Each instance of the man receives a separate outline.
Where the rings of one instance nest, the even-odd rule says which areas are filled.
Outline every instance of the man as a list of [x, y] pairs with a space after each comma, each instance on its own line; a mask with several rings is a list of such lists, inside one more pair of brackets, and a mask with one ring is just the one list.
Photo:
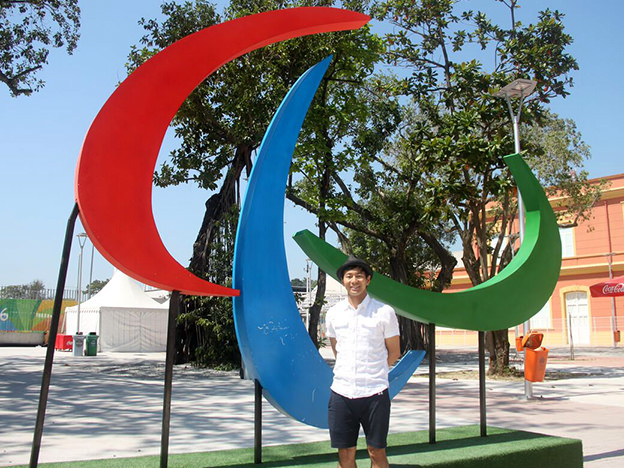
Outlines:
[[368, 263], [354, 257], [350, 257], [336, 272], [347, 292], [347, 298], [329, 309], [326, 319], [326, 329], [336, 360], [328, 411], [331, 446], [338, 449], [339, 468], [356, 468], [356, 446], [360, 425], [364, 430], [372, 468], [388, 468], [386, 445], [390, 413], [390, 401], [388, 391], [388, 369], [400, 356], [400, 342], [398, 322], [394, 311], [391, 307], [371, 298], [366, 292], [373, 273]]

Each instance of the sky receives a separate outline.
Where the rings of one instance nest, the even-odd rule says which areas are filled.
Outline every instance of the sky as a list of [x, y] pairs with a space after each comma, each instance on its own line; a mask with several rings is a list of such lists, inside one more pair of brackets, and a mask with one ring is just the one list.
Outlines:
[[[48, 289], [56, 286], [67, 221], [74, 203], [73, 186], [74, 173], [82, 142], [94, 117], [120, 81], [126, 77], [125, 63], [131, 45], [137, 44], [143, 33], [139, 18], [160, 18], [160, 0], [90, 0], [81, 2], [81, 37], [73, 56], [56, 49], [50, 55], [49, 62], [40, 75], [47, 83], [43, 89], [29, 97], [11, 98], [6, 88], [0, 86], [0, 223], [0, 286], [28, 283], [40, 279]], [[619, 0], [524, 0], [516, 18], [526, 23], [534, 21], [538, 10], [548, 8], [565, 13], [566, 31], [575, 39], [569, 51], [578, 61], [581, 70], [573, 73], [574, 86], [566, 99], [556, 99], [549, 107], [560, 116], [573, 119], [592, 152], [592, 158], [585, 166], [592, 178], [624, 173], [624, 160], [620, 151], [621, 112], [624, 106], [624, 50], [622, 46], [621, 19], [624, 15], [624, 3]], [[153, 189], [153, 209], [157, 227], [167, 249], [182, 265], [187, 265], [204, 212], [204, 204], [210, 193], [191, 185]], [[285, 238], [290, 276], [302, 278], [305, 274], [305, 256], [290, 237], [301, 229], [315, 230], [314, 218], [286, 201]], [[90, 279], [109, 279], [114, 269], [96, 250], [93, 255], [93, 270], [91, 275], [92, 245], [88, 240], [83, 250], [82, 287]], [[79, 244], [73, 242], [66, 287], [75, 288], [78, 282]], [[466, 0], [469, 8], [502, 11], [503, 6], [480, 0]], [[169, 132], [162, 146], [159, 161], [176, 145]], [[84, 232], [79, 222], [73, 234]]]

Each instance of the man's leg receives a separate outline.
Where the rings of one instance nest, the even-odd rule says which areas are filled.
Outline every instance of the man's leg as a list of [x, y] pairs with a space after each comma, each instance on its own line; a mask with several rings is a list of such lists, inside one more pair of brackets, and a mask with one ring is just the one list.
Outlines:
[[356, 455], [356, 447], [351, 447], [349, 448], [339, 449], [338, 452], [339, 461], [338, 468], [357, 468], [355, 459]]
[[385, 391], [373, 396], [368, 399], [369, 403], [366, 413], [362, 419], [362, 425], [366, 436], [368, 452], [371, 459], [371, 464], [372, 468], [389, 468], [386, 452], [387, 436], [389, 428], [390, 410], [390, 401], [387, 388]]
[[330, 397], [328, 411], [328, 417], [331, 446], [338, 449], [339, 468], [357, 468], [355, 461], [357, 440], [360, 426], [359, 419], [353, 412], [353, 401], [339, 395], [332, 391]]
[[386, 448], [375, 448], [368, 445], [368, 451], [371, 461], [371, 468], [389, 468], [386, 452]]

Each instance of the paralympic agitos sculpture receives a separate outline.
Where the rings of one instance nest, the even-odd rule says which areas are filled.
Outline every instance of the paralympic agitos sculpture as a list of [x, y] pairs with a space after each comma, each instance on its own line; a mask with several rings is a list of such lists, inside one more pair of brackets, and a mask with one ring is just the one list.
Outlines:
[[[234, 299], [234, 315], [239, 346], [250, 378], [260, 380], [266, 398], [277, 408], [306, 424], [326, 428], [332, 371], [322, 358], [307, 333], [294, 300], [288, 273], [283, 233], [284, 196], [294, 147], [306, 113], [316, 90], [330, 62], [329, 58], [307, 71], [290, 90], [273, 119], [266, 133], [253, 168], [240, 216], [235, 246], [234, 269], [234, 287], [240, 289], [242, 294]], [[394, 397], [411, 376], [424, 356], [424, 351], [410, 351], [390, 372], [390, 396]]]
[[[292, 153], [305, 113], [328, 62], [322, 62], [308, 71], [286, 97], [267, 132], [250, 183], [242, 211], [236, 245], [234, 290], [196, 278], [169, 255], [158, 234], [151, 210], [152, 175], [162, 140], [169, 124], [182, 102], [199, 83], [223, 64], [247, 52], [271, 43], [308, 34], [359, 28], [369, 20], [366, 15], [332, 8], [300, 8], [253, 15], [208, 28], [174, 43], [143, 64], [118, 87], [97, 116], [87, 134], [78, 163], [75, 190], [83, 226], [102, 255], [120, 270], [144, 283], [185, 294], [236, 296], [234, 306], [239, 345], [250, 376], [259, 380], [267, 397], [276, 407], [303, 422], [324, 428], [331, 372], [310, 341], [295, 306], [286, 270], [282, 226], [284, 190]], [[543, 192], [518, 155], [506, 159], [523, 192], [527, 209], [527, 237], [518, 255], [501, 275], [463, 293], [443, 295], [412, 290], [376, 275], [370, 293], [396, 307], [399, 313], [421, 321], [468, 329], [489, 330], [516, 325], [537, 312], [550, 295], [559, 272], [560, 250], [555, 218]], [[313, 260], [330, 275], [334, 273], [342, 254], [314, 239], [310, 234], [299, 234], [296, 238]], [[391, 392], [396, 395], [422, 359], [422, 352], [408, 354], [392, 372]]]

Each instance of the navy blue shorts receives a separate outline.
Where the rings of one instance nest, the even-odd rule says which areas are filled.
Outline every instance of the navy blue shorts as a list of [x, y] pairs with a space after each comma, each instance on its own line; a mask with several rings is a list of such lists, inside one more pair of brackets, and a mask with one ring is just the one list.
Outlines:
[[334, 448], [342, 449], [356, 446], [360, 428], [363, 428], [368, 446], [375, 448], [386, 448], [390, 414], [390, 400], [387, 388], [382, 392], [368, 397], [351, 399], [340, 395], [332, 391], [330, 397], [328, 409], [328, 415], [331, 445]]

